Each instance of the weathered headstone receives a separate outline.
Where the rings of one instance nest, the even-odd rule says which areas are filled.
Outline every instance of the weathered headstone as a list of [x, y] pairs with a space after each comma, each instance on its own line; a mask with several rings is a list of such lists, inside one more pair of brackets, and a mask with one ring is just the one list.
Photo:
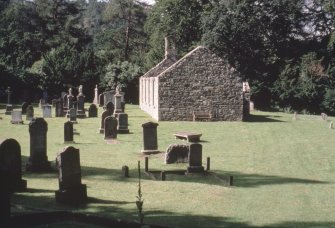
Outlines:
[[7, 94], [7, 101], [5, 114], [7, 115], [11, 115], [11, 111], [13, 110], [13, 105], [11, 103], [11, 96], [12, 92], [9, 86], [8, 87], [6, 91], [5, 91]]
[[84, 105], [85, 96], [81, 93], [77, 96], [77, 117], [80, 118], [84, 118], [86, 117]]
[[57, 100], [55, 104], [55, 117], [62, 117], [64, 116], [63, 105], [62, 100]]
[[30, 120], [29, 121], [33, 119], [34, 117], [34, 109], [32, 105], [30, 105], [27, 107], [26, 116], [26, 120]]
[[114, 101], [115, 106], [114, 115], [116, 116], [119, 114], [117, 113], [122, 113], [121, 100], [121, 95], [119, 94], [117, 94], [114, 96], [115, 102]]
[[43, 118], [51, 118], [52, 116], [52, 106], [50, 105], [43, 105], [42, 108]]
[[94, 97], [93, 104], [98, 105], [98, 87], [97, 84], [94, 90]]
[[107, 102], [110, 102], [114, 103], [114, 92], [112, 91], [106, 91], [104, 94], [104, 105], [105, 103], [104, 107], [105, 106], [109, 103]]
[[73, 103], [74, 99], [74, 96], [72, 94], [72, 88], [69, 89], [69, 94], [67, 96], [67, 108], [68, 110], [74, 107]]
[[21, 110], [13, 110], [11, 113], [11, 123], [14, 124], [23, 124], [22, 115]]
[[118, 130], [117, 128], [118, 133], [125, 134], [129, 133], [128, 124], [128, 114], [124, 113], [119, 113], [118, 116]]
[[165, 162], [166, 164], [179, 163], [183, 163], [188, 162], [189, 146], [185, 144], [172, 144], [171, 146], [170, 144], [166, 152], [165, 158]]
[[74, 135], [73, 128], [73, 123], [70, 121], [68, 121], [64, 123], [64, 143], [72, 143], [74, 142], [73, 135]]
[[100, 134], [104, 134], [104, 121], [106, 117], [110, 116], [110, 115], [108, 111], [104, 111], [101, 116], [101, 122], [100, 129], [99, 130]]
[[71, 122], [73, 123], [77, 123], [77, 116], [76, 109], [72, 108], [69, 110], [69, 117]]
[[65, 148], [62, 152], [58, 153], [56, 160], [58, 170], [59, 190], [55, 192], [55, 198], [58, 203], [69, 204], [76, 204], [85, 203], [87, 200], [87, 190], [86, 185], [81, 183], [81, 177], [80, 156], [79, 149], [70, 146]]
[[187, 173], [193, 173], [200, 172], [204, 172], [204, 168], [202, 165], [202, 145], [200, 144], [196, 144], [196, 143], [194, 144], [190, 144], [189, 147], [189, 155], [188, 159], [189, 161], [189, 165], [187, 168]]
[[108, 115], [113, 115], [114, 113], [114, 104], [112, 102], [108, 102], [106, 105], [106, 111], [110, 114]]
[[96, 105], [95, 104], [91, 104], [88, 111], [88, 117], [92, 117], [90, 118], [94, 117], [97, 117], [98, 115], [98, 110]]
[[46, 121], [42, 118], [35, 118], [30, 122], [29, 126], [30, 140], [30, 156], [28, 162], [26, 166], [27, 171], [37, 172], [50, 171], [51, 169], [50, 162], [48, 161], [47, 154], [47, 135], [48, 125]]
[[142, 153], [147, 154], [157, 153], [160, 151], [158, 151], [157, 132], [157, 128], [158, 124], [153, 122], [148, 122], [143, 124], [142, 123], [143, 131], [143, 144], [144, 148], [141, 151]]
[[112, 116], [109, 116], [104, 119], [104, 132], [105, 136], [104, 139], [116, 139], [117, 137], [117, 120], [116, 118]]
[[327, 120], [328, 117], [327, 114], [323, 113], [321, 113], [321, 119], [323, 120]]
[[100, 107], [104, 106], [104, 95], [102, 92], [99, 96], [99, 105]]
[[[6, 170], [8, 173], [9, 177], [9, 181], [8, 186], [11, 192], [18, 192], [26, 190], [27, 186], [27, 181], [22, 179], [21, 160], [21, 149], [19, 143], [14, 139], [7, 139], [5, 140], [0, 140], [0, 166], [2, 170]], [[5, 186], [1, 182], [1, 188]]]
[[23, 102], [21, 106], [21, 110], [22, 114], [26, 114], [27, 108], [29, 104], [27, 102]]

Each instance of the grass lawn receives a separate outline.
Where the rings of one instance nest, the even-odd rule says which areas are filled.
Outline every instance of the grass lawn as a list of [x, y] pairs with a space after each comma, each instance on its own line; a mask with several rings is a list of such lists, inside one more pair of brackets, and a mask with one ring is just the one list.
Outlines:
[[[158, 143], [160, 151], [165, 151], [169, 144], [183, 142], [174, 138], [173, 133], [180, 131], [202, 132], [203, 163], [209, 155], [211, 159], [211, 170], [221, 175], [230, 174], [234, 176], [234, 187], [225, 187], [214, 177], [197, 175], [189, 176], [167, 175], [167, 181], [155, 181], [143, 175], [142, 189], [144, 201], [145, 222], [149, 223], [182, 227], [246, 227], [250, 226], [283, 227], [335, 227], [335, 129], [329, 129], [330, 120], [335, 122], [335, 118], [331, 117], [325, 122], [318, 116], [300, 115], [298, 120], [292, 120], [293, 115], [279, 112], [261, 112], [255, 111], [250, 122], [159, 122], [158, 131]], [[126, 105], [126, 111], [129, 116], [129, 128], [132, 134], [118, 135], [117, 144], [106, 144], [102, 134], [97, 134], [100, 123], [100, 118], [79, 119], [74, 128], [81, 134], [74, 136], [75, 144], [69, 144], [80, 149], [82, 173], [82, 182], [87, 185], [89, 203], [80, 207], [61, 206], [55, 203], [54, 191], [58, 189], [57, 173], [35, 174], [23, 172], [23, 178], [28, 181], [28, 192], [14, 194], [12, 198], [13, 211], [30, 210], [34, 211], [71, 210], [133, 221], [138, 220], [135, 202], [137, 193], [137, 161], [141, 159], [142, 169], [144, 165], [144, 158], [140, 152], [142, 148], [142, 123], [152, 119], [135, 105]], [[9, 116], [4, 116], [4, 109], [0, 109], [0, 138], [14, 138], [20, 143], [24, 166], [29, 156], [29, 142], [28, 121], [23, 125], [11, 125]], [[67, 118], [45, 119], [48, 123], [48, 157], [54, 167], [56, 154], [64, 148], [63, 139], [63, 124]], [[187, 164], [164, 165], [164, 154], [150, 155], [149, 168], [157, 170], [185, 169]], [[122, 165], [129, 165], [131, 178], [123, 178], [121, 174]], [[35, 116], [41, 116], [41, 110], [35, 106]], [[100, 107], [99, 116], [103, 113]]]

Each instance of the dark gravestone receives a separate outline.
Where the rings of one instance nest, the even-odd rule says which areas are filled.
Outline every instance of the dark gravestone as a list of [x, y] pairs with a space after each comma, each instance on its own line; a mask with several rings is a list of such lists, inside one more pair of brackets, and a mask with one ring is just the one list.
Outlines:
[[26, 114], [27, 108], [29, 104], [27, 102], [23, 102], [21, 106], [21, 108], [22, 114]]
[[125, 102], [121, 102], [121, 105], [122, 113], [126, 112], [125, 111]]
[[179, 163], [183, 163], [188, 162], [189, 146], [184, 144], [172, 144], [171, 146], [170, 144], [166, 152], [165, 158], [165, 162], [166, 164]]
[[4, 169], [1, 166], [0, 169], [0, 217], [0, 227], [10, 227], [10, 218], [11, 210], [10, 200], [11, 192], [9, 186], [10, 180], [9, 171]]
[[68, 94], [67, 97], [67, 108], [68, 110], [72, 108], [74, 108], [74, 96], [72, 94]]
[[81, 94], [77, 96], [77, 117], [80, 118], [84, 118], [86, 117], [84, 105], [85, 96], [82, 94]]
[[122, 172], [124, 177], [130, 177], [129, 174], [129, 167], [125, 165], [125, 166], [122, 167]]
[[64, 123], [64, 143], [72, 143], [74, 142], [73, 137], [74, 134], [73, 129], [73, 123], [70, 121], [68, 121]]
[[73, 123], [77, 123], [77, 116], [76, 109], [72, 108], [69, 110], [69, 117], [71, 122]]
[[101, 122], [100, 129], [99, 130], [100, 134], [104, 134], [104, 121], [106, 117], [110, 116], [111, 115], [107, 112], [109, 111], [104, 111], [101, 116]]
[[26, 116], [26, 120], [30, 120], [29, 121], [33, 119], [34, 117], [34, 109], [32, 105], [30, 105], [27, 107]]
[[200, 144], [190, 144], [189, 147], [189, 158], [188, 156], [189, 161], [189, 165], [187, 168], [187, 173], [200, 172], [204, 172], [204, 168], [202, 165], [202, 145]]
[[118, 116], [118, 130], [117, 128], [118, 133], [125, 134], [129, 133], [128, 124], [128, 114], [124, 113], [119, 113]]
[[153, 122], [149, 122], [142, 124], [143, 130], [143, 142], [144, 148], [140, 151], [145, 154], [158, 153], [159, 151], [158, 152], [157, 133], [157, 128], [158, 124]]
[[27, 171], [37, 172], [50, 171], [51, 169], [50, 162], [48, 161], [47, 154], [47, 135], [48, 125], [46, 121], [42, 118], [35, 118], [29, 123], [30, 143], [30, 156], [28, 162], [26, 166]]
[[56, 164], [58, 169], [59, 183], [59, 190], [55, 192], [55, 197], [57, 202], [65, 204], [76, 204], [85, 203], [87, 200], [87, 194], [86, 185], [81, 183], [81, 177], [80, 156], [79, 149], [70, 146], [65, 148], [62, 152], [58, 153], [56, 160]]
[[[9, 179], [9, 183], [8, 183], [10, 191], [13, 192], [18, 192], [26, 190], [27, 185], [27, 181], [22, 179], [21, 160], [21, 149], [19, 143], [14, 139], [7, 139], [5, 140], [0, 140], [0, 166], [2, 170], [8, 171]], [[1, 189], [4, 185], [1, 184]]]
[[105, 135], [104, 139], [116, 139], [117, 137], [117, 119], [115, 117], [109, 116], [104, 119], [104, 135]]
[[106, 105], [106, 111], [110, 114], [108, 115], [113, 115], [114, 113], [114, 104], [112, 102], [108, 102]]
[[55, 117], [62, 117], [64, 116], [63, 105], [62, 101], [61, 100], [57, 100], [55, 103]]
[[23, 124], [22, 115], [21, 110], [13, 110], [11, 113], [11, 123], [14, 124]]
[[104, 94], [103, 93], [99, 95], [99, 105], [100, 107], [104, 106]]
[[92, 118], [93, 117], [97, 117], [98, 115], [98, 110], [96, 105], [95, 104], [91, 104], [88, 111], [88, 117]]

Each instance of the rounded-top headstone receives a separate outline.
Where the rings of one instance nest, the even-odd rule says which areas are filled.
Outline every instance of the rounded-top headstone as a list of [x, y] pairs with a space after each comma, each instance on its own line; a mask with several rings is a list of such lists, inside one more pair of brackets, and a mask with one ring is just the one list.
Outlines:
[[112, 115], [114, 112], [114, 105], [111, 101], [107, 103], [106, 106], [106, 111], [110, 114], [108, 115]]
[[47, 131], [48, 129], [48, 125], [46, 121], [45, 122], [44, 118], [33, 118], [29, 124], [29, 132], [32, 133], [36, 131], [40, 132], [41, 131]]

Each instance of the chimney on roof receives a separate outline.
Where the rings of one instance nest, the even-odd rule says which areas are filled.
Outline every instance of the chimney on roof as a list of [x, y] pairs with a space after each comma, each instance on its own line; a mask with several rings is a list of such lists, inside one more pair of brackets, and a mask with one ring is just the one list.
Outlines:
[[172, 36], [169, 36], [165, 37], [165, 59], [169, 58], [175, 60], [176, 60], [176, 55], [175, 42], [173, 37]]

